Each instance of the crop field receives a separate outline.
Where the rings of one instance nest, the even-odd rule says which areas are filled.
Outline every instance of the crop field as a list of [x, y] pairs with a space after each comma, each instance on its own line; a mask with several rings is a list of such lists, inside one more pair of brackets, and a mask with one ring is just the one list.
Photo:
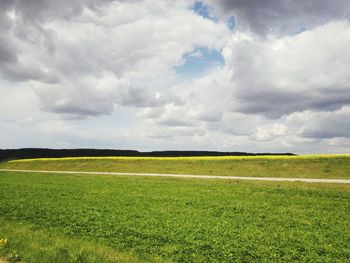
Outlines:
[[350, 179], [350, 154], [348, 155], [315, 155], [293, 156], [250, 156], [246, 157], [236, 156], [204, 157], [129, 157], [84, 157], [16, 160], [2, 163], [0, 163], [0, 168], [21, 169], [48, 170], [85, 171], [112, 172], [149, 173], [165, 173], [182, 174], [205, 175], [220, 175], [243, 176], [270, 177], [318, 178], [327, 178]]
[[[12, 262], [200, 262], [350, 262], [350, 184], [336, 184], [269, 182], [226, 180], [211, 180], [129, 176], [30, 173], [0, 172], [0, 258]], [[7, 162], [1, 163], [0, 168], [90, 171], [110, 171], [157, 172], [207, 174], [208, 169], [216, 169], [222, 174], [231, 175], [247, 168], [268, 166], [272, 169], [286, 166], [315, 178], [349, 178], [349, 156], [309, 156], [304, 158], [256, 158], [252, 159], [227, 157], [159, 159], [131, 158], [84, 158]], [[261, 168], [259, 176], [299, 176], [287, 170], [275, 175], [266, 168]], [[317, 174], [326, 169], [332, 171]]]

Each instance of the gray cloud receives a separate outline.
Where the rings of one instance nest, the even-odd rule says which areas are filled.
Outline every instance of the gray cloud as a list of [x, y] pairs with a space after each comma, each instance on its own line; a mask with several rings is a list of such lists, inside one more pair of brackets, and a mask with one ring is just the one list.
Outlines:
[[83, 88], [75, 88], [72, 90], [58, 91], [57, 88], [49, 88], [45, 87], [47, 88], [41, 90], [37, 90], [41, 103], [41, 110], [48, 111], [60, 114], [63, 114], [64, 117], [73, 118], [84, 118], [87, 116], [96, 116], [104, 114], [110, 114], [113, 110], [114, 104], [113, 100], [110, 96], [101, 94], [97, 94], [92, 89], [88, 92]]
[[305, 29], [309, 29], [313, 27], [333, 20], [349, 18], [350, 12], [350, 4], [348, 0], [336, 0], [332, 1], [326, 0], [308, 0], [300, 1], [278, 0], [252, 0], [248, 1], [242, 0], [205, 0], [214, 6], [219, 14], [228, 15], [234, 14], [236, 17], [238, 28], [246, 30], [250, 30], [259, 34], [264, 35], [268, 33], [277, 33], [281, 34], [286, 33], [295, 33]]
[[2, 36], [0, 36], [0, 62], [2, 65], [6, 63], [7, 64], [11, 63], [15, 63], [17, 60], [17, 58], [14, 51], [11, 47], [11, 44]]
[[68, 82], [62, 84], [46, 85], [45, 86], [39, 85], [35, 88], [36, 93], [40, 99], [42, 109], [48, 111], [61, 114], [66, 117], [71, 118], [83, 118], [87, 116], [96, 116], [106, 114], [111, 114], [116, 106], [149, 107], [156, 107], [164, 104], [165, 100], [161, 97], [157, 97], [155, 93], [145, 87], [141, 88], [132, 87], [128, 81], [116, 78], [112, 73], [103, 75], [96, 79], [92, 78], [83, 79], [74, 83], [75, 86]]
[[157, 94], [151, 91], [149, 88], [143, 87], [142, 88], [130, 87], [131, 88], [124, 89], [118, 97], [116, 101], [122, 105], [126, 106], [143, 107], [156, 107], [164, 105], [165, 103], [170, 101], [169, 99], [168, 101], [161, 97], [157, 97]]
[[[27, 16], [22, 9], [29, 4], [29, 1], [0, 1], [0, 61], [1, 65], [0, 69], [0, 73], [3, 78], [13, 81], [40, 80], [46, 82], [54, 82], [58, 80], [53, 76], [47, 73], [37, 61], [28, 61], [27, 56], [33, 53], [28, 44], [34, 45], [38, 49], [50, 49], [50, 32], [42, 28], [41, 24], [39, 23], [40, 15]], [[40, 7], [32, 9], [38, 12], [44, 8]], [[38, 1], [33, 1], [34, 7]]]
[[336, 138], [341, 137], [346, 138], [350, 138], [350, 107], [345, 107], [338, 111], [332, 112], [321, 112], [319, 113], [315, 112], [306, 114], [306, 118], [303, 122], [305, 126], [301, 134], [302, 137], [310, 138], [325, 139]]
[[278, 118], [282, 115], [288, 115], [294, 112], [302, 111], [307, 109], [325, 111], [333, 111], [339, 109], [345, 105], [350, 105], [350, 88], [347, 90], [335, 88], [307, 92], [290, 92], [275, 90], [262, 89], [262, 91], [257, 93], [249, 93], [251, 92], [243, 93], [242, 91], [238, 97], [241, 104], [234, 109], [240, 112], [250, 114], [261, 114], [271, 118]]
[[[59, 77], [56, 69], [57, 65], [51, 65], [54, 58], [57, 41], [57, 36], [54, 30], [46, 27], [46, 23], [50, 23], [54, 21], [70, 21], [82, 13], [84, 9], [99, 13], [99, 9], [112, 1], [112, 0], [81, 0], [73, 1], [65, 0], [61, 1], [49, 0], [33, 0], [29, 1], [23, 0], [0, 0], [0, 7], [0, 73], [3, 78], [13, 81], [22, 81], [33, 80], [51, 83], [55, 83], [59, 81]], [[117, 2], [123, 2], [123, 0], [114, 0]], [[60, 52], [59, 56], [63, 55], [61, 49]]]
[[249, 34], [237, 33], [223, 51], [228, 67], [232, 71], [231, 86], [227, 92], [231, 94], [232, 102], [231, 110], [251, 114], [258, 114], [277, 119], [284, 115], [306, 110], [327, 111], [333, 111], [350, 104], [350, 89], [349, 85], [350, 75], [348, 64], [350, 60], [347, 50], [350, 43], [350, 23], [344, 22], [332, 22], [312, 30], [293, 36], [278, 38], [263, 39], [255, 37]]
[[64, 0], [60, 1], [50, 0], [29, 0], [31, 1], [23, 0], [2, 0], [0, 3], [1, 10], [5, 13], [8, 11], [15, 11], [19, 15], [20, 15], [28, 22], [34, 23], [37, 21], [50, 20], [58, 18], [68, 19], [80, 13], [84, 8], [88, 8], [95, 9], [107, 2], [110, 2], [110, 0], [78, 0], [74, 1]]

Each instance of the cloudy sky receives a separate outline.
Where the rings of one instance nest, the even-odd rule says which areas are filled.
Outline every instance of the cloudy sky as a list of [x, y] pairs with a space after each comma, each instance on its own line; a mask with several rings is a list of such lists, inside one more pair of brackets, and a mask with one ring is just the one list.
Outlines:
[[250, 0], [206, 0], [200, 1], [180, 0], [0, 0], [0, 148], [38, 147], [67, 148], [87, 147], [150, 150], [200, 150], [313, 153], [322, 152], [349, 153], [350, 147], [350, 0], [344, 0]]

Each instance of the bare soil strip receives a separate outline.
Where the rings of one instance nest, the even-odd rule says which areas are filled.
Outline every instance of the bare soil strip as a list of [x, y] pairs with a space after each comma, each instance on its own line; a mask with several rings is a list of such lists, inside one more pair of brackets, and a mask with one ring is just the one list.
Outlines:
[[92, 172], [70, 171], [58, 171], [36, 170], [29, 170], [7, 169], [0, 169], [0, 172], [10, 172], [33, 173], [43, 173], [66, 174], [76, 174], [99, 175], [105, 175], [128, 176], [136, 176], [159, 177], [166, 177], [187, 178], [210, 179], [238, 180], [246, 180], [267, 181], [290, 182], [295, 182], [318, 183], [331, 183], [350, 184], [350, 179], [326, 179], [304, 178], [287, 178], [265, 177], [256, 177], [234, 176], [224, 176], [202, 175], [176, 174], [167, 174], [145, 173], [133, 173], [111, 172]]

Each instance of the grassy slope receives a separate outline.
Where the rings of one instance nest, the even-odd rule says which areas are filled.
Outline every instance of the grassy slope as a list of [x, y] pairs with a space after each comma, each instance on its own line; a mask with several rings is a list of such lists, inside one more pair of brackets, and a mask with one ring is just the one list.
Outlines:
[[[0, 216], [7, 221], [29, 223], [42, 233], [51, 233], [53, 229], [60, 232], [67, 238], [82, 239], [111, 247], [120, 251], [132, 252], [141, 257], [147, 257], [154, 260], [158, 257], [179, 262], [187, 262], [191, 261], [204, 262], [265, 261], [350, 262], [350, 186], [320, 184], [248, 182], [130, 177], [27, 174], [5, 173], [0, 172]], [[12, 240], [11, 232], [6, 232], [9, 236], [0, 237]]]
[[255, 176], [268, 177], [284, 177], [327, 178], [350, 178], [350, 155], [334, 156], [322, 156], [270, 157], [200, 157], [174, 158], [131, 158], [127, 157], [105, 158], [72, 158], [62, 159], [25, 161], [1, 163], [0, 168], [27, 169], [58, 170], [87, 171], [102, 171], [154, 173], [200, 174], [209, 175]]

